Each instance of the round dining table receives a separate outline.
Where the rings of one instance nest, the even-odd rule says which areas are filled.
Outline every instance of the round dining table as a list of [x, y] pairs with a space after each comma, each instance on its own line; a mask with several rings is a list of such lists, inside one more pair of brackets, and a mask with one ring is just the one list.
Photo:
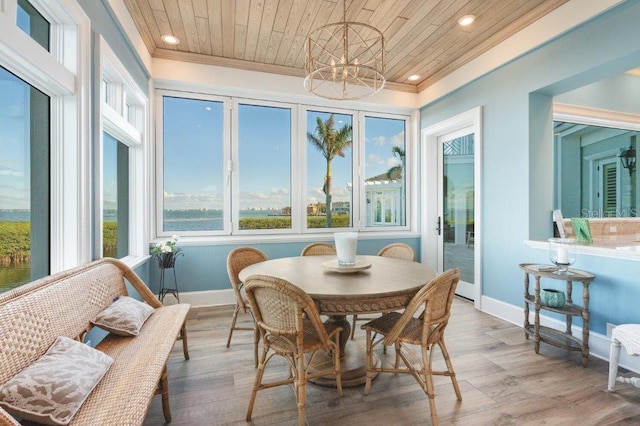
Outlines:
[[[347, 350], [346, 345], [349, 338], [351, 326], [346, 316], [357, 314], [386, 312], [405, 308], [418, 290], [431, 281], [436, 275], [434, 270], [419, 262], [379, 256], [357, 256], [355, 266], [339, 267], [335, 254], [327, 256], [305, 256], [273, 259], [251, 265], [245, 268], [238, 274], [243, 283], [251, 275], [267, 275], [286, 280], [305, 291], [316, 303], [320, 314], [329, 316], [327, 322], [332, 322], [342, 327], [340, 339], [342, 380], [344, 386], [355, 386], [366, 382], [366, 355], [363, 343], [353, 342]], [[335, 387], [335, 379], [328, 377], [312, 380], [317, 384]], [[331, 362], [330, 357], [318, 359], [318, 363]], [[376, 355], [375, 364], [379, 365], [380, 361]]]

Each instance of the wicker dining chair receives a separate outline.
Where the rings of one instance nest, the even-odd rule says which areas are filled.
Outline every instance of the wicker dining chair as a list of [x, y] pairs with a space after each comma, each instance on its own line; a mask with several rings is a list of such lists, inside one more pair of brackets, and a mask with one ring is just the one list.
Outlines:
[[[382, 248], [377, 254], [378, 256], [402, 259], [407, 260], [416, 261], [416, 256], [414, 250], [408, 245], [404, 243], [392, 243]], [[352, 325], [350, 337], [353, 340], [356, 327], [357, 321], [369, 321], [375, 318], [371, 316], [363, 317], [358, 317], [358, 315], [353, 315]]]
[[258, 361], [259, 332], [255, 323], [252, 328], [236, 326], [237, 318], [240, 311], [244, 313], [251, 313], [250, 308], [244, 296], [243, 285], [238, 275], [242, 269], [256, 263], [268, 260], [268, 256], [263, 252], [257, 249], [250, 247], [240, 247], [231, 251], [227, 257], [227, 272], [236, 297], [236, 303], [231, 322], [226, 347], [229, 348], [234, 330], [254, 330], [254, 363], [257, 368]]
[[414, 250], [408, 245], [404, 243], [393, 243], [384, 247], [378, 252], [378, 256], [388, 257], [415, 261], [416, 257]]
[[308, 245], [302, 250], [301, 255], [302, 256], [330, 255], [337, 255], [336, 248], [332, 245], [327, 243], [317, 242], [316, 243], [312, 243]]
[[[458, 401], [462, 399], [451, 360], [444, 341], [444, 332], [449, 320], [452, 303], [459, 278], [459, 270], [455, 268], [440, 274], [423, 287], [413, 298], [403, 313], [390, 312], [361, 326], [366, 332], [367, 376], [364, 394], [369, 394], [373, 373], [404, 373], [412, 375], [427, 395], [429, 400], [432, 424], [437, 426], [437, 415], [433, 379], [433, 375], [450, 376]], [[379, 344], [386, 346], [394, 345], [396, 354], [394, 368], [373, 366], [373, 349]], [[447, 368], [446, 371], [432, 371], [433, 352], [435, 345], [439, 346]], [[419, 345], [421, 349], [421, 356], [417, 356], [414, 352], [404, 346], [404, 344]], [[398, 367], [402, 359], [404, 367]]]
[[[263, 340], [263, 348], [245, 420], [250, 422], [257, 392], [271, 387], [288, 384], [294, 384], [300, 426], [305, 424], [306, 383], [308, 379], [330, 375], [335, 375], [338, 394], [343, 395], [340, 367], [339, 335], [342, 328], [334, 325], [326, 325], [322, 323], [315, 303], [307, 293], [287, 281], [275, 277], [260, 275], [252, 275], [245, 280], [245, 291]], [[281, 356], [289, 363], [290, 374], [288, 378], [264, 383], [263, 378], [266, 366], [275, 354]], [[316, 371], [311, 368], [319, 349], [332, 354], [333, 366]]]

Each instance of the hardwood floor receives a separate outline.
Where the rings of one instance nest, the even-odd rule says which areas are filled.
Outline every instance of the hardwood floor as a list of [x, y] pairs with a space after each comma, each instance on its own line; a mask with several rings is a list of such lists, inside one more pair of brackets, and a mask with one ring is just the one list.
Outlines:
[[[437, 409], [440, 425], [589, 425], [640, 424], [640, 390], [627, 385], [619, 385], [616, 393], [606, 392], [608, 362], [591, 356], [588, 369], [581, 366], [579, 353], [565, 351], [542, 343], [539, 356], [535, 354], [532, 341], [527, 341], [521, 328], [475, 310], [472, 304], [461, 299], [455, 299], [446, 339], [463, 397], [461, 402], [457, 402], [450, 380], [445, 377], [435, 377]], [[185, 362], [179, 343], [175, 347], [168, 366], [172, 425], [246, 425], [244, 419], [254, 377], [252, 332], [235, 331], [230, 349], [225, 347], [227, 334], [232, 311], [231, 306], [193, 310], [188, 321], [190, 360]], [[307, 423], [311, 425], [416, 425], [430, 423], [427, 398], [411, 376], [386, 374], [374, 379], [370, 395], [364, 396], [364, 386], [345, 388], [343, 397], [339, 397], [334, 389], [308, 384], [307, 389]], [[253, 414], [252, 425], [297, 424], [297, 411], [292, 387], [281, 386], [259, 392]], [[163, 425], [161, 402], [157, 395], [150, 407], [145, 425]], [[266, 375], [281, 376], [286, 370], [285, 363], [272, 361]], [[364, 331], [356, 330], [356, 341], [350, 341], [347, 345], [364, 345]], [[394, 353], [391, 349], [387, 355], [379, 354], [383, 362], [393, 362]], [[250, 325], [250, 318], [244, 315], [241, 320]], [[622, 369], [621, 374], [631, 375]]]

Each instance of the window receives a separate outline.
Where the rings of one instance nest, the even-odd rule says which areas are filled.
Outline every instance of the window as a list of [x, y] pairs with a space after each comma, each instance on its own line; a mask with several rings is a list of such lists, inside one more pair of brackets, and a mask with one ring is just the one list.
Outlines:
[[102, 231], [103, 239], [103, 248], [102, 253], [104, 257], [122, 258], [129, 254], [129, 211], [128, 207], [129, 197], [129, 148], [105, 132], [103, 138], [103, 179], [102, 186], [103, 190], [102, 211], [103, 227]]
[[5, 99], [0, 105], [0, 137], [3, 141], [0, 159], [0, 292], [49, 274], [49, 106], [50, 98], [4, 69], [0, 67], [0, 91]]
[[[0, 109], [15, 127], [19, 121], [22, 129], [21, 168], [30, 181], [23, 189], [24, 198], [7, 200], [0, 196], [0, 203], [8, 202], [17, 206], [9, 208], [29, 209], [29, 280], [82, 264], [90, 259], [90, 188], [91, 170], [87, 165], [89, 160], [86, 142], [89, 138], [89, 88], [91, 27], [88, 18], [78, 3], [73, 0], [1, 0], [0, 5], [0, 81], [3, 102]], [[25, 98], [6, 96], [5, 85], [12, 86], [17, 84]], [[0, 168], [1, 187], [10, 178], [4, 163]], [[10, 281], [10, 286], [16, 286], [25, 278], [5, 276], [2, 281]], [[7, 132], [10, 127], [0, 124], [0, 133]], [[13, 244], [23, 237], [9, 237]], [[6, 141], [3, 134], [3, 163]], [[7, 265], [2, 262], [0, 271]]]
[[406, 131], [409, 117], [389, 114], [372, 114], [355, 111], [320, 108], [281, 102], [216, 96], [159, 89], [158, 149], [157, 162], [157, 236], [164, 237], [175, 234], [190, 236], [203, 235], [239, 235], [319, 233], [334, 229], [353, 229], [370, 232], [408, 230], [406, 195], [409, 191], [406, 177], [410, 167], [405, 155], [408, 149]]
[[291, 173], [292, 168], [291, 155], [291, 109], [273, 106], [246, 104], [240, 103], [237, 108], [238, 120], [237, 134], [238, 138], [238, 173], [239, 205], [238, 230], [291, 229], [292, 224]]
[[17, 0], [17, 17], [16, 21], [19, 28], [22, 30], [45, 49], [49, 52], [50, 24], [27, 0]]
[[366, 226], [378, 227], [383, 226], [405, 226], [406, 196], [406, 144], [405, 133], [406, 121], [401, 119], [365, 116], [364, 172], [364, 185], [366, 202], [365, 219]]
[[225, 208], [225, 186], [230, 177], [231, 170], [226, 166], [224, 144], [224, 103], [221, 101], [164, 96], [163, 100], [162, 157], [163, 206], [162, 215], [163, 231], [165, 235], [179, 233], [184, 234], [217, 231], [223, 231], [230, 220]]
[[328, 112], [313, 111], [309, 110], [307, 114], [307, 191], [306, 198], [307, 228], [343, 228], [352, 226], [353, 184], [353, 119], [351, 115]]
[[101, 194], [95, 211], [99, 213], [95, 221], [95, 257], [111, 257], [123, 259], [132, 266], [149, 253], [147, 245], [148, 237], [145, 229], [147, 214], [147, 203], [144, 196], [146, 135], [147, 98], [104, 40], [100, 38], [99, 48], [101, 57], [100, 94], [101, 125], [96, 139], [97, 143], [95, 164], [98, 171], [95, 182], [97, 194]]

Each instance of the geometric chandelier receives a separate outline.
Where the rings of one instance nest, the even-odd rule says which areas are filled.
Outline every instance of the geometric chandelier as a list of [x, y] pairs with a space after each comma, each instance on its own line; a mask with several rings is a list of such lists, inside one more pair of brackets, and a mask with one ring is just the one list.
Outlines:
[[347, 100], [360, 99], [375, 94], [383, 88], [386, 80], [384, 74], [384, 36], [380, 31], [371, 25], [355, 22], [346, 22], [346, 0], [343, 0], [343, 22], [330, 24], [318, 28], [310, 33], [305, 42], [306, 58], [306, 77], [304, 83], [306, 90], [320, 97], [336, 100]]

